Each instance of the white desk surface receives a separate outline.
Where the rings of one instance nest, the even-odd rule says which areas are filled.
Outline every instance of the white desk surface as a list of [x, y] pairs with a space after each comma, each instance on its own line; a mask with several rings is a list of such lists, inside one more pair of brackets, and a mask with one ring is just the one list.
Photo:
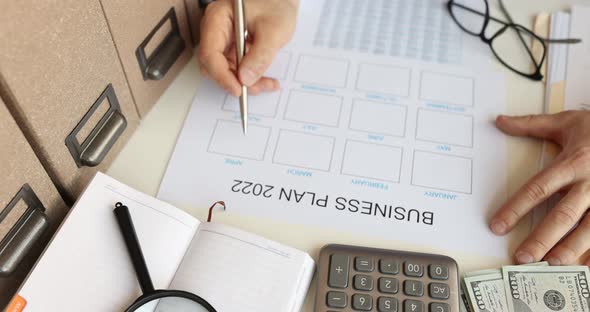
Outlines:
[[[143, 121], [126, 146], [117, 158], [107, 173], [113, 177], [147, 194], [155, 196], [165, 171], [200, 80], [198, 63], [194, 57], [160, 99], [150, 113]], [[316, 259], [321, 246], [330, 243], [337, 243], [447, 254], [444, 250], [439, 250], [412, 245], [390, 238], [376, 239], [362, 236], [325, 230], [318, 228], [281, 223], [217, 211], [213, 218], [216, 221], [235, 226], [243, 229], [292, 246], [308, 252]], [[542, 83], [530, 81], [499, 67], [505, 73], [507, 93], [505, 113], [510, 114], [534, 114], [542, 112], [544, 88]], [[537, 171], [538, 158], [540, 153], [540, 141], [518, 138], [507, 138], [509, 154], [508, 173], [508, 189], [510, 194]], [[534, 15], [541, 12], [550, 12], [576, 4], [590, 3], [584, 0], [504, 0], [515, 21], [524, 25], [531, 25]], [[462, 272], [491, 267], [500, 266], [504, 261], [500, 259], [492, 259], [472, 254], [463, 254], [454, 253], [448, 254], [458, 261]], [[511, 236], [511, 253], [526, 235], [530, 226], [527, 222], [523, 222]], [[186, 207], [178, 206], [201, 220], [206, 220], [206, 207]], [[312, 285], [303, 311], [312, 311], [316, 285]], [[467, 225], [465, 232], [468, 240], [469, 231]]]

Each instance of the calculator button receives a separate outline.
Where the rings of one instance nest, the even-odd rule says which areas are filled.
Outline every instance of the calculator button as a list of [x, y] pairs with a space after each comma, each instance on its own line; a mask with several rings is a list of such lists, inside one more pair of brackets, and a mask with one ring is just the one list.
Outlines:
[[424, 306], [423, 302], [415, 300], [405, 300], [404, 303], [404, 312], [424, 312]]
[[371, 272], [374, 270], [373, 259], [369, 257], [356, 257], [355, 260], [355, 270], [361, 272]]
[[448, 275], [448, 267], [444, 265], [440, 265], [434, 264], [429, 266], [429, 275], [432, 279], [439, 280], [447, 280], [449, 276]]
[[373, 290], [373, 279], [371, 276], [365, 275], [355, 275], [354, 278], [354, 287], [356, 290], [360, 290], [369, 291]]
[[413, 280], [407, 280], [405, 281], [404, 282], [404, 293], [409, 296], [419, 297], [424, 295], [424, 286], [422, 282]]
[[429, 294], [431, 298], [438, 299], [448, 299], [449, 297], [450, 290], [448, 285], [447, 284], [437, 283], [431, 283], [429, 286]]
[[398, 280], [394, 278], [390, 278], [384, 277], [378, 279], [378, 285], [379, 291], [383, 293], [394, 294], [398, 292], [399, 284]]
[[406, 276], [415, 277], [422, 277], [423, 275], [423, 269], [422, 265], [412, 262], [408, 261], [404, 263], [404, 273]]
[[390, 274], [394, 275], [399, 273], [399, 262], [393, 259], [381, 259], [379, 262], [379, 269], [381, 273], [386, 274]]
[[380, 297], [378, 298], [377, 311], [380, 312], [397, 312], [398, 310], [398, 300], [394, 298], [388, 297]]
[[328, 285], [333, 288], [345, 288], [348, 286], [349, 272], [349, 256], [346, 255], [336, 254], [331, 255], [329, 276], [328, 281]]
[[448, 304], [444, 303], [431, 303], [429, 308], [429, 312], [450, 312], [450, 307]]
[[328, 307], [335, 308], [345, 308], [347, 305], [347, 298], [346, 293], [342, 292], [331, 291], [327, 293], [327, 303]]
[[354, 310], [365, 311], [371, 311], [372, 309], [372, 298], [370, 295], [358, 294], [354, 294], [352, 298], [352, 306]]

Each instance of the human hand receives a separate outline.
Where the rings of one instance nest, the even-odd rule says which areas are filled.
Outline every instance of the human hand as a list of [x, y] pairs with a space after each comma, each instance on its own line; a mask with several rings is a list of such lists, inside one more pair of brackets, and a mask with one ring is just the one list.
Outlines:
[[[550, 165], [532, 178], [501, 207], [492, 220], [490, 227], [495, 234], [501, 235], [511, 231], [518, 221], [532, 209], [555, 193], [559, 192], [564, 195], [560, 202], [552, 208], [546, 217], [519, 247], [515, 253], [515, 257], [518, 263], [530, 263], [544, 259], [553, 265], [561, 265], [572, 264], [590, 248], [590, 215], [585, 215], [590, 205], [590, 111], [568, 111], [553, 115], [536, 115], [517, 117], [499, 116], [496, 121], [497, 127], [507, 134], [515, 136], [529, 136], [553, 141], [561, 147], [560, 153]], [[586, 265], [590, 264], [590, 259], [586, 259]], [[577, 224], [574, 230], [569, 232]]]
[[[294, 32], [296, 21], [298, 5], [298, 0], [251, 0], [245, 1], [246, 27], [248, 33], [247, 52], [238, 69], [236, 65], [236, 54], [234, 24], [234, 13], [233, 0], [218, 0], [208, 5], [203, 15], [201, 26], [201, 38], [199, 50], [199, 58], [201, 73], [215, 81], [225, 90], [235, 96], [239, 96], [241, 92], [241, 84], [248, 86], [251, 93], [256, 94], [262, 91], [271, 91], [279, 89], [279, 84], [276, 80], [262, 76], [271, 64], [279, 49], [286, 44]], [[237, 71], [239, 80], [236, 76]]]

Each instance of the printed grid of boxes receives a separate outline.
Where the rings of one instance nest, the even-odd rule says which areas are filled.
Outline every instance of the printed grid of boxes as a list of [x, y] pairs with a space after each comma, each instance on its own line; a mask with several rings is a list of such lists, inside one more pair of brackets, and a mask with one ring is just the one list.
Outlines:
[[[282, 118], [286, 120], [329, 127], [340, 127], [344, 99], [340, 95], [294, 89], [264, 94], [250, 98], [250, 113], [255, 116], [278, 118], [278, 107], [282, 98], [286, 96], [286, 107]], [[448, 154], [414, 150], [413, 155], [411, 181], [413, 185], [448, 191], [470, 194], [472, 190], [472, 179], [473, 163], [472, 159]], [[400, 147], [346, 139], [340, 174], [395, 183], [400, 182], [404, 149]], [[272, 157], [273, 163], [314, 170], [331, 171], [336, 138], [303, 132], [280, 129]], [[473, 147], [474, 133], [474, 116], [433, 109], [417, 108], [415, 140], [468, 148]], [[351, 130], [371, 134], [405, 138], [409, 108], [402, 105], [363, 99], [353, 99], [347, 127]], [[235, 133], [239, 132], [241, 125], [235, 121], [219, 120], [212, 135], [208, 150], [213, 153], [261, 161], [265, 159], [271, 132], [271, 128], [251, 124], [248, 136], [240, 140], [231, 140]], [[421, 72], [419, 97], [421, 101], [473, 108], [475, 83], [473, 78], [430, 72]], [[401, 97], [410, 96], [411, 69], [396, 66], [373, 64], [360, 64], [355, 85], [358, 91]], [[343, 88], [348, 84], [349, 60], [302, 55], [298, 58], [294, 76], [294, 81], [326, 87]], [[282, 52], [271, 70], [272, 75], [278, 79], [286, 79], [291, 53]], [[222, 106], [222, 110], [239, 112], [238, 98], [227, 96]]]

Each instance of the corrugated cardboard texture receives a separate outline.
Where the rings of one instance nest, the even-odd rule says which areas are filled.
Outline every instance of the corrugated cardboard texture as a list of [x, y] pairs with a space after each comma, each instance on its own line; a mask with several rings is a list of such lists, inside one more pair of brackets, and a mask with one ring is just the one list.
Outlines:
[[[2, 94], [10, 111], [39, 157], [62, 191], [74, 200], [98, 169], [104, 171], [138, 124], [139, 119], [99, 1], [64, 0], [60, 1], [25, 1], [4, 1], [0, 13], [0, 83], [4, 88]], [[129, 125], [101, 165], [96, 168], [78, 168], [65, 144], [65, 139], [105, 89], [110, 82], [113, 86]]]
[[199, 6], [199, 0], [185, 0], [185, 4], [190, 27], [191, 31], [193, 46], [194, 47], [198, 46], [200, 35], [200, 23], [202, 14], [201, 10]]
[[[4, 209], [25, 183], [28, 183], [44, 205], [50, 224], [50, 230], [46, 232], [43, 238], [29, 254], [24, 262], [18, 268], [17, 272], [11, 278], [0, 278], [0, 308], [5, 307], [29, 271], [54, 232], [66, 214], [66, 207], [37, 158], [2, 101], [0, 100], [0, 155], [0, 170], [3, 174], [0, 186], [0, 210]], [[22, 208], [19, 213], [13, 214], [9, 220], [4, 220], [0, 225], [0, 230], [4, 233], [11, 227], [22, 214]]]
[[[160, 0], [156, 1], [140, 0], [101, 0], [102, 5], [129, 84], [141, 117], [145, 116], [191, 57], [192, 53], [189, 28], [184, 4], [184, 0]], [[186, 46], [185, 50], [170, 69], [164, 78], [158, 81], [144, 80], [136, 55], [137, 48], [171, 8], [175, 8], [181, 34]]]

